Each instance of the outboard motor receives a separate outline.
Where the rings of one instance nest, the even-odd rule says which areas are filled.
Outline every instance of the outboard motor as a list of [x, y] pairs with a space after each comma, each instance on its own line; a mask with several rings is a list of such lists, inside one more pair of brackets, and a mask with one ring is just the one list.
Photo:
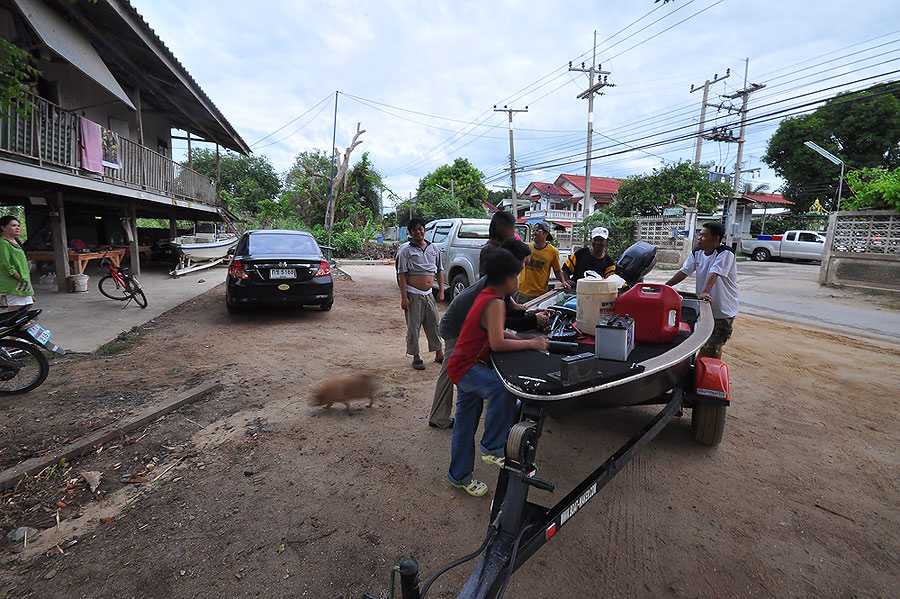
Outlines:
[[654, 268], [658, 259], [656, 247], [644, 241], [639, 241], [631, 246], [622, 253], [616, 265], [616, 274], [624, 280], [628, 287], [632, 287]]

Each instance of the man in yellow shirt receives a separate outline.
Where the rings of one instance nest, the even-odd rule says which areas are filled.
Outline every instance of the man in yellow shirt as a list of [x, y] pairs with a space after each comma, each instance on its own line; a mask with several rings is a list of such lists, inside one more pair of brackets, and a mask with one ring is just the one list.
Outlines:
[[564, 288], [570, 287], [564, 280], [560, 268], [559, 251], [549, 243], [553, 238], [547, 223], [542, 221], [535, 224], [533, 230], [534, 243], [528, 244], [533, 250], [529, 261], [519, 275], [517, 302], [522, 304], [546, 293], [551, 270], [555, 273], [557, 279], [562, 283]]

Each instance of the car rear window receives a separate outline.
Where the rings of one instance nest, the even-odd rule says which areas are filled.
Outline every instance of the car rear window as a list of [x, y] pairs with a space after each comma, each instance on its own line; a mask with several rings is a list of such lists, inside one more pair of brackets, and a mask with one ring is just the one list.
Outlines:
[[319, 254], [320, 250], [314, 239], [310, 236], [306, 235], [283, 233], [251, 233], [248, 241], [250, 254]]
[[489, 223], [462, 223], [458, 233], [458, 238], [465, 239], [483, 239], [487, 240], [489, 237]]

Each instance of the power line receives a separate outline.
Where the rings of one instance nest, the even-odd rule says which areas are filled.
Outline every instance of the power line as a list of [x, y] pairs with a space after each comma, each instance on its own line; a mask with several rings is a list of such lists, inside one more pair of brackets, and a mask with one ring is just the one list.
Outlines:
[[258, 144], [266, 139], [279, 132], [290, 125], [298, 120], [310, 112], [320, 105], [327, 101], [331, 98], [331, 92], [328, 95], [315, 105], [297, 117], [252, 144], [251, 143], [251, 147]]

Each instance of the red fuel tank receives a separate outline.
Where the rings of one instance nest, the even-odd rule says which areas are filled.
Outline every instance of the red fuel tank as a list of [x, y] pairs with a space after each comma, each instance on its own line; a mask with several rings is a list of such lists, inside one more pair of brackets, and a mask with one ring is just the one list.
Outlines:
[[679, 333], [681, 316], [681, 297], [672, 287], [661, 284], [639, 283], [616, 299], [615, 313], [622, 315], [630, 315], [635, 321], [635, 337], [638, 342], [667, 343], [673, 340]]

